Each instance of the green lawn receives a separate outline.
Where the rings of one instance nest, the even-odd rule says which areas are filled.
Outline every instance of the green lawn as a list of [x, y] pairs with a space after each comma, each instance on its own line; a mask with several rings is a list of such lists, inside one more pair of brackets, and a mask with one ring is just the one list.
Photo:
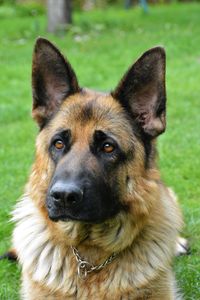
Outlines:
[[[41, 14], [35, 17], [28, 16], [28, 12], [0, 6], [0, 173], [0, 254], [9, 248], [13, 224], [9, 223], [10, 212], [14, 204], [23, 191], [23, 187], [27, 178], [34, 155], [34, 141], [37, 131], [36, 125], [32, 121], [30, 117], [31, 107], [31, 93], [30, 82], [32, 50], [35, 38], [40, 35], [48, 38], [57, 44], [68, 57], [77, 72], [81, 85], [104, 90], [114, 87], [127, 67], [144, 51], [156, 45], [162, 45], [166, 48], [167, 56], [168, 125], [167, 131], [159, 140], [160, 164], [163, 178], [167, 184], [173, 187], [178, 194], [185, 219], [184, 235], [189, 239], [191, 246], [191, 255], [177, 258], [175, 264], [176, 275], [186, 300], [192, 299], [196, 300], [200, 299], [200, 210], [199, 206], [200, 188], [200, 4], [193, 4], [189, 3], [150, 7], [149, 14], [145, 15], [140, 8], [135, 8], [128, 11], [113, 8], [105, 11], [81, 12], [74, 14], [74, 25], [67, 34], [62, 33], [57, 37], [47, 34], [45, 17]], [[19, 299], [18, 292], [20, 283], [19, 278], [20, 271], [18, 266], [6, 261], [0, 261], [0, 300], [12, 300]]]

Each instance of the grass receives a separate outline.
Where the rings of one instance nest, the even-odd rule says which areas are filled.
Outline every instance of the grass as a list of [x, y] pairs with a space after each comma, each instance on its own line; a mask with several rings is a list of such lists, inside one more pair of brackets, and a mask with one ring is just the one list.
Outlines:
[[[39, 35], [47, 37], [58, 45], [68, 57], [76, 71], [81, 85], [104, 90], [114, 87], [126, 69], [142, 52], [155, 45], [162, 45], [166, 48], [167, 56], [168, 125], [166, 133], [159, 139], [160, 165], [164, 181], [175, 189], [179, 197], [186, 224], [183, 234], [189, 239], [191, 246], [191, 255], [177, 258], [175, 262], [176, 275], [186, 300], [195, 300], [200, 299], [200, 213], [199, 206], [200, 184], [200, 162], [199, 158], [200, 148], [200, 116], [199, 112], [200, 78], [200, 5], [194, 3], [157, 6], [151, 7], [147, 16], [138, 7], [127, 11], [117, 8], [111, 8], [104, 11], [80, 12], [74, 14], [74, 26], [70, 28], [67, 34], [61, 33], [56, 37], [46, 33], [46, 19], [42, 13], [32, 16], [9, 7], [0, 7], [0, 134], [1, 138], [0, 153], [0, 253], [6, 251], [10, 245], [11, 235], [13, 225], [9, 222], [10, 212], [14, 204], [23, 191], [23, 187], [27, 178], [34, 155], [34, 140], [37, 132], [37, 128], [30, 118], [31, 104], [31, 91], [30, 82], [32, 50], [35, 38]], [[20, 271], [18, 266], [5, 261], [0, 261], [0, 300], [17, 300], [20, 283], [19, 279]]]

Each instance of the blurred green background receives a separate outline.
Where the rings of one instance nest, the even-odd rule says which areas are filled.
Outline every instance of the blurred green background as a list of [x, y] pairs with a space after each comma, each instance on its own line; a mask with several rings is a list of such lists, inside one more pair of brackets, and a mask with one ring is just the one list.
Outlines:
[[[167, 54], [167, 83], [168, 105], [167, 118], [168, 122], [166, 133], [159, 138], [158, 144], [160, 156], [159, 162], [163, 179], [169, 186], [173, 187], [178, 195], [185, 219], [185, 226], [183, 235], [188, 238], [191, 246], [191, 252], [190, 256], [175, 258], [175, 270], [178, 283], [184, 294], [184, 299], [200, 300], [200, 210], [199, 206], [200, 182], [200, 2], [154, 1], [148, 2], [148, 13], [136, 0], [129, 9], [125, 9], [125, 1], [74, 1], [72, 15], [73, 23], [68, 25], [59, 27], [55, 34], [47, 33], [47, 22], [46, 3], [42, 1], [0, 1], [0, 174], [0, 253], [4, 253], [10, 246], [13, 224], [9, 222], [11, 208], [23, 192], [23, 188], [29, 173], [31, 164], [34, 158], [34, 141], [38, 130], [31, 118], [31, 70], [32, 50], [36, 37], [41, 36], [48, 38], [57, 45], [68, 58], [76, 71], [79, 79], [80, 85], [101, 90], [109, 90], [115, 87], [117, 83], [130, 64], [140, 56], [146, 50], [156, 45], [161, 45], [165, 47]], [[19, 299], [20, 273], [20, 267], [5, 260], [0, 262], [0, 300], [12, 300]]]

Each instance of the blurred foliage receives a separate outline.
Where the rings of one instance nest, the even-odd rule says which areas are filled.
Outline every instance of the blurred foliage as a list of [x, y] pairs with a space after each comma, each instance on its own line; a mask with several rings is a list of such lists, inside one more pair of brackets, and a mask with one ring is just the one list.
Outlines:
[[[46, 0], [0, 0], [0, 5], [12, 6], [14, 12], [21, 16], [32, 15], [34, 10], [36, 14], [41, 14], [45, 12], [46, 8]], [[142, 1], [140, 0], [71, 0], [72, 2], [73, 8], [76, 10], [90, 10], [96, 8], [104, 8], [110, 6], [116, 5], [120, 7], [130, 7], [136, 5], [137, 5]], [[156, 4], [180, 2], [200, 2], [200, 0], [145, 0], [150, 4]], [[12, 15], [13, 12], [8, 12]]]
[[15, 4], [16, 2], [16, 0], [0, 0], [0, 5], [5, 4]]
[[45, 6], [38, 2], [34, 1], [28, 1], [21, 3], [19, 3], [15, 0], [0, 0], [0, 18], [17, 17], [24, 17], [28, 16], [41, 15], [45, 13]]

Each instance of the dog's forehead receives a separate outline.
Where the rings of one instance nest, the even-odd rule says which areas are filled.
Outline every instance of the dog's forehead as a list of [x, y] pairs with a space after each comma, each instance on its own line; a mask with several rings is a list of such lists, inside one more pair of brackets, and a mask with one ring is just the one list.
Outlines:
[[61, 111], [66, 114], [67, 119], [72, 119], [83, 124], [90, 122], [93, 120], [96, 122], [101, 122], [105, 120], [111, 120], [116, 117], [123, 112], [121, 107], [109, 94], [101, 93], [86, 90], [76, 95], [72, 96], [65, 101], [61, 107]]
[[89, 91], [84, 91], [84, 92], [73, 95], [69, 97], [64, 101], [59, 110], [53, 119], [51, 123], [51, 127], [58, 128], [70, 128], [72, 129], [78, 126], [83, 128], [89, 125], [93, 128], [101, 128], [105, 130], [112, 131], [118, 131], [119, 129], [123, 130], [124, 127], [126, 131], [131, 127], [128, 118], [120, 104], [108, 94], [100, 93]]

